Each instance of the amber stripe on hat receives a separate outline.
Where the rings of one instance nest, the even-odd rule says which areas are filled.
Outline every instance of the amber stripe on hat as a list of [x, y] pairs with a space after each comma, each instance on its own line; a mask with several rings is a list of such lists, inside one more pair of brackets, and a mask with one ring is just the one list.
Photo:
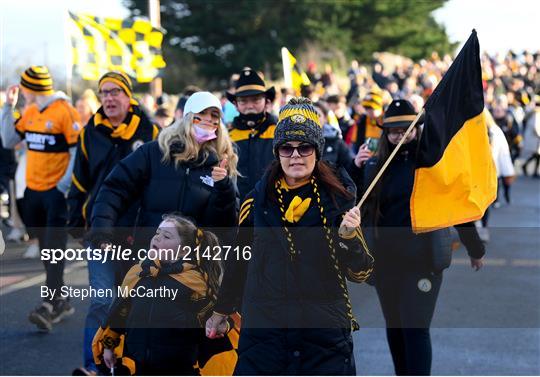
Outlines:
[[121, 72], [117, 71], [110, 71], [103, 75], [99, 81], [98, 86], [100, 90], [102, 86], [105, 82], [110, 82], [117, 85], [131, 98], [132, 96], [132, 86], [131, 81], [127, 75]]
[[384, 123], [390, 123], [406, 121], [413, 121], [416, 117], [416, 115], [402, 115], [400, 116], [392, 116], [384, 119]]
[[285, 119], [295, 115], [301, 115], [308, 119], [309, 119], [319, 126], [321, 126], [318, 114], [310, 110], [294, 107], [296, 108], [292, 108], [284, 109], [279, 113], [278, 123]]
[[266, 91], [266, 89], [264, 86], [260, 85], [252, 84], [254, 85], [244, 85], [237, 88], [236, 87], [236, 92], [240, 92], [250, 90], [255, 90]]

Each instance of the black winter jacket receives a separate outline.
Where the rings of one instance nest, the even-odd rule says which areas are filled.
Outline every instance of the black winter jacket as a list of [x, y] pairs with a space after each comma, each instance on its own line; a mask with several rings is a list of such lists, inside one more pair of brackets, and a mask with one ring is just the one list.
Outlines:
[[[81, 236], [84, 228], [89, 224], [94, 202], [98, 192], [104, 180], [117, 163], [128, 155], [142, 144], [153, 140], [157, 137], [159, 130], [138, 107], [133, 105], [133, 111], [128, 114], [130, 121], [135, 117], [139, 118], [137, 129], [132, 136], [126, 139], [121, 137], [111, 137], [112, 130], [101, 124], [96, 125], [94, 121], [95, 117], [91, 118], [88, 124], [79, 134], [76, 157], [72, 175], [72, 183], [68, 197], [69, 216], [68, 223], [74, 236]], [[134, 225], [137, 211], [139, 205], [135, 202], [117, 221], [116, 226], [130, 227]], [[98, 112], [104, 113], [101, 107]]]
[[[228, 177], [214, 184], [211, 178], [212, 168], [218, 164], [218, 157], [211, 153], [203, 163], [201, 157], [196, 161], [183, 162], [176, 167], [173, 159], [167, 164], [161, 162], [163, 155], [156, 140], [142, 146], [117, 164], [105, 180], [97, 196], [92, 214], [92, 240], [110, 234], [119, 216], [136, 200], [140, 198], [140, 209], [136, 225], [139, 229], [136, 239], [146, 245], [162, 219], [162, 215], [171, 212], [179, 212], [200, 227], [232, 227], [236, 225], [238, 207], [236, 187], [232, 179]], [[171, 153], [181, 151], [182, 145], [173, 145]]]
[[238, 164], [238, 170], [243, 177], [238, 177], [238, 188], [241, 200], [254, 188], [257, 181], [261, 178], [269, 164], [273, 161], [274, 157], [272, 143], [273, 145], [274, 132], [276, 127], [277, 119], [273, 114], [266, 113], [265, 119], [259, 124], [254, 127], [250, 127], [242, 121], [241, 117], [235, 117], [232, 124], [232, 128], [229, 133], [232, 141], [235, 142], [239, 159]]
[[324, 134], [325, 142], [324, 146], [322, 159], [338, 167], [343, 167], [348, 171], [350, 166], [353, 162], [354, 157], [351, 151], [340, 136], [337, 130], [330, 130], [325, 126]]
[[[239, 305], [241, 295], [242, 330], [239, 347], [239, 359], [236, 370], [236, 374], [316, 374], [355, 374], [354, 360], [352, 352], [351, 319], [348, 315], [347, 300], [337, 274], [322, 224], [319, 206], [311, 184], [284, 193], [284, 200], [287, 204], [296, 194], [303, 198], [312, 197], [312, 203], [298, 223], [286, 225], [291, 231], [296, 256], [292, 259], [290, 253], [290, 245], [283, 227], [284, 223], [278, 204], [266, 195], [266, 174], [245, 200], [240, 213], [239, 244], [252, 246], [252, 256], [249, 261], [229, 260], [216, 310], [217, 312], [230, 313]], [[350, 200], [340, 197], [333, 201], [324, 187], [319, 187], [320, 199], [334, 245], [341, 275], [355, 282], [365, 281], [371, 271], [373, 259], [361, 246], [357, 239], [344, 240], [337, 236], [337, 228], [341, 222], [343, 213], [354, 205], [354, 197]], [[356, 188], [343, 169], [341, 175], [345, 187], [352, 193]]]
[[[174, 278], [174, 275], [160, 274], [155, 277], [149, 276], [143, 277], [130, 287], [125, 283], [120, 289], [122, 293], [128, 292], [126, 288], [131, 288], [138, 294], [131, 297], [119, 297], [113, 302], [108, 317], [102, 327], [109, 327], [118, 334], [125, 334], [125, 339], [123, 356], [131, 358], [135, 363], [137, 375], [192, 375], [196, 373], [193, 367], [197, 360], [198, 347], [204, 336], [204, 331], [198, 315], [209, 302], [205, 297], [194, 298], [194, 292], [190, 288]], [[140, 266], [133, 266], [131, 272], [140, 270]], [[167, 295], [174, 290], [177, 296]], [[148, 296], [147, 292], [152, 293], [155, 297]]]

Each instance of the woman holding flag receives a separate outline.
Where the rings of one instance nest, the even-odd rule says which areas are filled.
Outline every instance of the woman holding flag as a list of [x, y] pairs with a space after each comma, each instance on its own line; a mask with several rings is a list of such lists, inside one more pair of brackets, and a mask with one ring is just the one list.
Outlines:
[[[211, 338], [222, 336], [226, 318], [237, 309], [243, 316], [235, 375], [356, 375], [351, 331], [359, 328], [353, 315], [345, 279], [360, 283], [367, 279], [372, 270], [373, 259], [367, 250], [358, 230], [360, 223], [360, 211], [353, 207], [355, 186], [343, 168], [336, 172], [321, 160], [324, 148], [323, 132], [316, 110], [307, 98], [293, 98], [281, 109], [273, 143], [275, 159], [267, 172], [247, 196], [240, 211], [238, 244], [252, 249], [251, 258], [228, 260], [215, 312], [206, 325], [207, 335]], [[339, 237], [337, 227], [341, 224], [353, 230], [347, 237]]]
[[[411, 103], [405, 100], [393, 100], [385, 114], [382, 126], [383, 130], [379, 145], [374, 157], [365, 145], [361, 147], [358, 158], [363, 167], [364, 181], [370, 183], [402, 138], [406, 138], [401, 147], [386, 169], [363, 207], [363, 216], [367, 227], [371, 227], [369, 235], [376, 262], [374, 282], [386, 321], [388, 342], [397, 375], [429, 375], [431, 371], [431, 343], [429, 330], [442, 280], [442, 270], [449, 266], [451, 255], [451, 242], [448, 228], [420, 234], [414, 234], [411, 222], [410, 202], [413, 189], [421, 128], [416, 126], [406, 135], [407, 130], [417, 115]], [[466, 247], [471, 260], [471, 266], [478, 271], [482, 266], [482, 259], [485, 252], [473, 222], [456, 226], [461, 240]]]

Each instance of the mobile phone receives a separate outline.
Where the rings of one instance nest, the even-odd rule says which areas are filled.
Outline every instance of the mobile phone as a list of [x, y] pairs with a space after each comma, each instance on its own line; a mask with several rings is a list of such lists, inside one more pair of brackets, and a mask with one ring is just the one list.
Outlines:
[[379, 140], [375, 138], [367, 138], [366, 141], [367, 148], [372, 152], [375, 152], [377, 149]]

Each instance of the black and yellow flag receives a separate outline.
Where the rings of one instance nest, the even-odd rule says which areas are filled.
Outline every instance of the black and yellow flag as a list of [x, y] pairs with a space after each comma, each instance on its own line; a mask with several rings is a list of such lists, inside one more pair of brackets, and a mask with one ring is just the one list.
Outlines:
[[413, 191], [410, 203], [413, 230], [419, 233], [480, 219], [489, 205], [495, 200], [497, 191], [497, 176], [489, 145], [487, 126], [483, 114], [484, 104], [478, 41], [475, 30], [471, 35], [435, 90], [424, 106], [425, 116], [424, 126], [420, 143]]
[[161, 52], [161, 46], [163, 39], [163, 30], [154, 28], [148, 20], [142, 19], [126, 19], [104, 18], [83, 14], [76, 14], [69, 12], [70, 18], [70, 34], [72, 45], [72, 60], [75, 70], [86, 80], [97, 80], [107, 71], [117, 70], [125, 72], [140, 83], [149, 82], [158, 75], [160, 69], [166, 65]]
[[299, 66], [296, 59], [289, 51], [286, 47], [283, 47], [281, 51], [282, 55], [282, 61], [284, 73], [285, 86], [294, 90], [296, 95], [300, 95], [302, 86], [310, 85], [310, 80], [307, 75]]

